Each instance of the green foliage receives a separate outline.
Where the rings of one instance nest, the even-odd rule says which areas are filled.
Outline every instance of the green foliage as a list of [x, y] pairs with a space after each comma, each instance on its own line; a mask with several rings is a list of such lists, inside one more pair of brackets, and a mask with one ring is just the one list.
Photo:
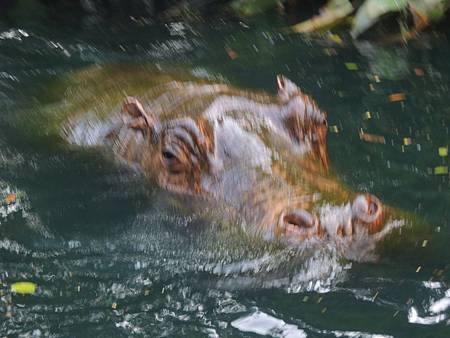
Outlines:
[[378, 22], [379, 22], [382, 17], [389, 13], [405, 11], [408, 5], [408, 0], [366, 0], [363, 4], [358, 10], [355, 17], [353, 27], [351, 31], [352, 36], [356, 38], [366, 31]]
[[410, 7], [422, 15], [427, 17], [430, 22], [437, 22], [442, 19], [445, 15], [446, 11], [450, 8], [450, 0], [409, 0]]
[[342, 23], [349, 15], [353, 13], [354, 9], [353, 5], [351, 4], [349, 0], [331, 0], [321, 9], [321, 14], [306, 21], [298, 24], [291, 28], [296, 32], [301, 33], [305, 33], [309, 32], [326, 30], [334, 27]]
[[[385, 24], [389, 33], [394, 35], [398, 34], [400, 38], [407, 39], [413, 37], [419, 32], [431, 24], [442, 20], [450, 6], [450, 0], [366, 0], [357, 9], [352, 25], [351, 34], [354, 38], [359, 38], [364, 34], [370, 31], [375, 27]], [[329, 0], [327, 4], [321, 9], [321, 14], [306, 21], [300, 23], [292, 27], [293, 32], [305, 33], [316, 32], [326, 30], [334, 27], [344, 22], [347, 18], [351, 16], [355, 9], [356, 3], [348, 0]], [[413, 18], [413, 24], [411, 25], [407, 18]]]
[[389, 16], [389, 13], [395, 17], [405, 17], [409, 13], [413, 14], [414, 22], [414, 27], [407, 27], [407, 24], [401, 20], [399, 23], [403, 29], [405, 37], [410, 31], [415, 30], [419, 31], [428, 25], [444, 18], [446, 11], [450, 5], [450, 0], [366, 0], [357, 12], [351, 33], [353, 37], [357, 38], [378, 23], [382, 22], [384, 18]]
[[262, 13], [277, 6], [280, 1], [278, 0], [233, 0], [231, 4], [231, 8], [239, 15], [244, 16], [250, 16]]

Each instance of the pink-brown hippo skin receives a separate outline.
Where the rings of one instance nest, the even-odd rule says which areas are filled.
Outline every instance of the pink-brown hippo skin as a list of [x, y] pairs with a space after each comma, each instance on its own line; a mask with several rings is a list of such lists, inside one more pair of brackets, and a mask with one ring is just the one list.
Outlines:
[[[164, 188], [183, 195], [198, 196], [210, 201], [222, 210], [228, 210], [238, 216], [246, 232], [267, 239], [294, 244], [317, 239], [326, 241], [341, 238], [355, 241], [358, 237], [381, 238], [386, 230], [386, 225], [393, 221], [388, 208], [384, 207], [379, 199], [367, 193], [358, 194], [350, 191], [331, 174], [327, 150], [327, 114], [321, 110], [313, 99], [301, 91], [298, 86], [284, 76], [278, 75], [276, 79], [277, 95], [260, 92], [240, 90], [226, 84], [207, 83], [199, 81], [166, 81], [150, 88], [145, 94], [138, 97], [125, 97], [120, 108], [108, 115], [103, 121], [104, 132], [96, 133], [96, 142], [110, 147], [118, 158], [135, 168]], [[72, 136], [81, 132], [74, 121], [70, 129]], [[84, 122], [82, 132], [87, 133], [90, 127]]]

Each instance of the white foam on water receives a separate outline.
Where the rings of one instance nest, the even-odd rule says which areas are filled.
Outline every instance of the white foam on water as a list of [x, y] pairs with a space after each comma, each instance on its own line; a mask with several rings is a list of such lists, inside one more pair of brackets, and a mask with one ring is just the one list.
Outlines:
[[15, 40], [22, 41], [23, 38], [26, 38], [30, 36], [25, 30], [21, 29], [11, 29], [7, 31], [5, 31], [0, 33], [0, 40]]
[[282, 320], [278, 319], [260, 311], [256, 311], [255, 313], [235, 320], [231, 323], [232, 326], [242, 332], [251, 332], [260, 335], [264, 335], [273, 337], [294, 338], [306, 338], [307, 334], [301, 329], [296, 326], [297, 325], [288, 324]]
[[[41, 221], [40, 217], [35, 213], [30, 211], [31, 207], [26, 192], [20, 190], [11, 186], [5, 182], [0, 181], [0, 225], [4, 222], [6, 222], [9, 216], [14, 214], [21, 213], [21, 215], [24, 219], [28, 228], [46, 238], [54, 238], [53, 234], [48, 229]], [[15, 196], [14, 202], [8, 204], [4, 202], [6, 197], [11, 194]]]
[[440, 282], [427, 281], [423, 281], [422, 283], [424, 286], [425, 287], [429, 289], [438, 289], [442, 288], [442, 283]]
[[394, 338], [393, 336], [389, 335], [377, 334], [373, 334], [364, 332], [356, 331], [331, 331], [330, 333], [334, 334], [336, 337], [359, 338]]
[[441, 313], [450, 308], [450, 297], [444, 297], [434, 302], [429, 308], [430, 311], [434, 313]]
[[427, 316], [423, 317], [419, 316], [417, 309], [415, 307], [411, 307], [408, 313], [408, 322], [411, 323], [425, 325], [429, 325], [438, 324], [443, 321], [447, 319], [447, 317], [445, 314], [441, 314], [433, 316]]

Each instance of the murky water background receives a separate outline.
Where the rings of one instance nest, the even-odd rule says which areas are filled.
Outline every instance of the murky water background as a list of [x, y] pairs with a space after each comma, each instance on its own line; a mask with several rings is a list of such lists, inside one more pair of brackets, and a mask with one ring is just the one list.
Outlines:
[[[268, 17], [247, 22], [220, 21], [188, 24], [177, 22], [165, 25], [132, 20], [126, 25], [87, 20], [62, 27], [53, 22], [20, 24], [0, 21], [0, 200], [14, 192], [18, 198], [14, 205], [0, 204], [0, 331], [2, 336], [210, 336], [256, 336], [265, 334], [277, 337], [448, 337], [450, 333], [449, 208], [450, 203], [449, 160], [443, 149], [449, 145], [450, 46], [447, 32], [432, 32], [406, 46], [381, 46], [368, 43], [355, 44], [342, 33], [342, 44], [334, 36], [309, 39], [284, 34], [279, 18]], [[59, 79], [92, 64], [102, 66], [113, 63], [181, 65], [199, 77], [222, 78], [238, 86], [275, 91], [275, 75], [283, 72], [314, 97], [328, 113], [330, 128], [328, 144], [332, 166], [340, 178], [355, 190], [373, 192], [387, 203], [420, 216], [430, 227], [402, 246], [401, 240], [383, 252], [378, 263], [356, 263], [342, 260], [331, 246], [315, 253], [252, 243], [220, 230], [194, 213], [172, 207], [163, 196], [167, 195], [141, 177], [94, 150], [71, 148], [56, 136], [26, 126], [36, 124], [34, 111], [61, 103], [63, 93], [68, 90]], [[24, 296], [11, 293], [10, 283], [24, 280], [38, 283], [37, 294]], [[385, 143], [363, 142], [360, 137], [361, 128], [367, 134], [383, 136]], [[392, 93], [405, 93], [405, 101], [389, 102]]]

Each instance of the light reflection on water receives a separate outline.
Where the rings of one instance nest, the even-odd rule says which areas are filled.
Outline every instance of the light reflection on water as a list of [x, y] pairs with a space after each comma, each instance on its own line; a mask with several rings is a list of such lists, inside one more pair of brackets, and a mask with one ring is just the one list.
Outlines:
[[[0, 332], [4, 335], [45, 336], [91, 335], [210, 336], [244, 335], [248, 332], [286, 337], [321, 336], [339, 337], [446, 336], [449, 324], [448, 255], [445, 240], [449, 234], [448, 218], [449, 186], [448, 175], [433, 175], [437, 166], [448, 166], [448, 157], [438, 157], [437, 148], [448, 146], [449, 49], [446, 36], [425, 37], [423, 42], [402, 48], [382, 48], [374, 46], [333, 46], [328, 40], [311, 41], [283, 35], [261, 23], [260, 28], [246, 28], [241, 25], [224, 25], [212, 32], [210, 27], [188, 28], [184, 33], [159, 27], [152, 40], [144, 28], [111, 38], [101, 30], [95, 39], [86, 28], [73, 38], [41, 28], [2, 28], [0, 35], [0, 59], [5, 68], [0, 70], [0, 106], [5, 108], [0, 118], [0, 198], [14, 191], [19, 198], [14, 204], [0, 208], [0, 280], [2, 284]], [[273, 75], [281, 72], [290, 74], [328, 110], [331, 125], [339, 132], [329, 134], [329, 152], [334, 166], [342, 179], [357, 190], [371, 190], [392, 204], [429, 218], [437, 232], [425, 238], [419, 237], [416, 246], [409, 251], [398, 250], [374, 264], [354, 264], [344, 260], [329, 246], [313, 253], [252, 243], [247, 239], [235, 238], [215, 224], [207, 224], [196, 214], [183, 213], [166, 203], [164, 194], [137, 175], [117, 166], [95, 153], [82, 153], [39, 137], [28, 131], [17, 134], [16, 130], [27, 123], [28, 111], [53, 103], [62, 88], [47, 87], [48, 79], [90, 64], [108, 62], [185, 62], [207, 76], [222, 77], [253, 88], [272, 90]], [[31, 280], [40, 286], [35, 296], [12, 295], [7, 286], [17, 280]], [[359, 129], [386, 137], [386, 145], [360, 142]], [[407, 101], [398, 105], [387, 102], [387, 95], [399, 91], [406, 91]], [[353, 73], [345, 68], [345, 62], [356, 62], [360, 70]], [[239, 56], [236, 60], [229, 60], [225, 48], [235, 50]], [[325, 53], [330, 47], [339, 55], [332, 59]], [[414, 68], [424, 69], [425, 77], [415, 76]], [[394, 58], [396, 68], [388, 67]]]

